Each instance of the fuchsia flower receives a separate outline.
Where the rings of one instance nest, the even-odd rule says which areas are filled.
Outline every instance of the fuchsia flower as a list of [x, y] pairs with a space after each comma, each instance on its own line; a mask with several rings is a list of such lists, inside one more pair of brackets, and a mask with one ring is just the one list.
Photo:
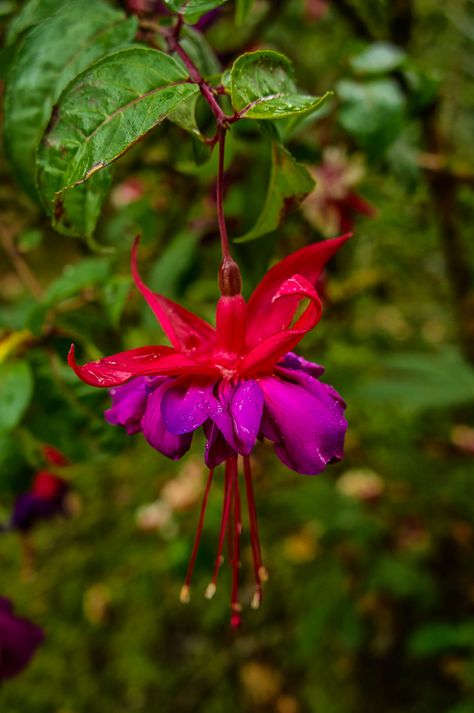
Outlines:
[[364, 166], [360, 158], [356, 156], [348, 157], [342, 149], [333, 146], [325, 148], [320, 166], [313, 167], [310, 171], [316, 182], [316, 187], [303, 203], [303, 213], [309, 222], [326, 236], [342, 231], [353, 231], [355, 216], [359, 214], [372, 218], [376, 215], [376, 208], [355, 191], [355, 187], [362, 179], [364, 175]]
[[[294, 354], [293, 350], [306, 333], [315, 327], [323, 309], [314, 286], [326, 262], [350, 236], [345, 235], [303, 248], [272, 267], [246, 302], [240, 293], [240, 273], [231, 259], [223, 262], [220, 275], [222, 295], [217, 303], [216, 328], [163, 296], [153, 292], [142, 282], [136, 267], [137, 240], [132, 251], [132, 272], [136, 284], [156, 316], [172, 345], [139, 347], [80, 366], [76, 363], [73, 344], [68, 357], [69, 364], [86, 384], [111, 389], [112, 407], [105, 413], [108, 422], [123, 426], [129, 434], [141, 431], [154, 448], [170, 458], [179, 460], [190, 447], [194, 431], [202, 426], [207, 437], [205, 459], [210, 471], [193, 551], [181, 598], [186, 602], [214, 468], [225, 461], [224, 502], [214, 575], [206, 593], [209, 598], [214, 594], [225, 535], [229, 530], [230, 556], [233, 570], [232, 605], [232, 623], [237, 626], [240, 622], [237, 583], [241, 513], [237, 457], [242, 455], [256, 583], [253, 606], [258, 607], [261, 600], [261, 584], [267, 575], [262, 564], [251, 478], [249, 456], [257, 440], [265, 438], [273, 442], [276, 454], [285, 465], [301, 474], [318, 474], [330, 463], [342, 459], [344, 437], [347, 425], [344, 415], [345, 402], [332, 387], [319, 381], [324, 368]], [[302, 302], [306, 303], [301, 314], [299, 310]]]
[[[60, 514], [67, 515], [67, 497], [70, 492], [70, 487], [67, 481], [49, 470], [45, 469], [38, 471], [35, 475], [30, 489], [26, 492], [22, 493], [16, 498], [9, 525], [5, 529], [26, 532], [30, 530], [41, 520], [47, 520]], [[58, 449], [45, 443], [42, 447], [43, 456], [48, 467], [63, 467], [69, 465], [68, 460]]]
[[27, 620], [15, 615], [11, 601], [4, 597], [0, 597], [0, 681], [14, 676], [21, 672], [27, 666], [44, 639], [44, 635], [42, 630]]

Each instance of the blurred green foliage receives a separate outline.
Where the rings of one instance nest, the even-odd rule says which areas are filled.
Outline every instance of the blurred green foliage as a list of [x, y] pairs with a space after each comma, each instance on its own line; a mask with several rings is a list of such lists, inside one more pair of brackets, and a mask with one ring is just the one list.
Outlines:
[[[177, 601], [197, 520], [198, 496], [189, 483], [202, 483], [202, 441], [182, 463], [172, 464], [149, 448], [139, 436], [131, 438], [103, 422], [108, 396], [81, 384], [64, 363], [71, 340], [87, 359], [142, 344], [161, 343], [163, 336], [130, 281], [128, 261], [133, 235], [142, 232], [141, 261], [150, 285], [212, 320], [217, 290], [215, 277], [219, 256], [214, 209], [216, 157], [198, 162], [190, 138], [176, 125], [164, 124], [116, 162], [113, 184], [93, 239], [87, 243], [55, 233], [41, 209], [15, 183], [6, 158], [0, 165], [1, 252], [0, 375], [0, 512], [6, 520], [15, 494], [25, 489], [39, 466], [38, 447], [46, 441], [61, 449], [74, 464], [61, 472], [72, 482], [77, 501], [73, 518], [43, 524], [26, 544], [13, 532], [0, 538], [0, 593], [15, 599], [17, 610], [45, 628], [48, 639], [29, 669], [0, 689], [0, 709], [6, 713], [110, 713], [121, 711], [338, 713], [470, 713], [474, 708], [473, 558], [474, 530], [474, 375], [462, 269], [472, 270], [474, 248], [467, 238], [473, 222], [472, 171], [465, 159], [472, 151], [474, 5], [468, 0], [362, 1], [262, 1], [228, 3], [205, 36], [226, 67], [242, 52], [257, 47], [282, 51], [292, 59], [301, 89], [315, 97], [335, 89], [335, 96], [316, 111], [318, 121], [284, 119], [272, 130], [244, 120], [233, 127], [228, 145], [226, 208], [231, 236], [242, 236], [256, 230], [272, 179], [270, 141], [284, 134], [294, 158], [309, 169], [322, 164], [325, 147], [341, 147], [350, 159], [362, 154], [367, 172], [358, 190], [378, 208], [376, 217], [357, 220], [354, 239], [328, 268], [325, 318], [299, 351], [326, 366], [328, 379], [347, 398], [350, 427], [345, 460], [314, 479], [287, 472], [264, 443], [254, 453], [255, 484], [265, 561], [271, 574], [261, 611], [244, 610], [244, 628], [236, 636], [229, 628], [226, 572], [211, 604], [201, 597], [211, 572], [221, 505], [220, 482], [212, 494], [189, 607]], [[309, 220], [303, 204], [278, 227], [268, 217], [258, 239], [235, 246], [248, 294], [272, 260], [321, 237], [325, 230]], [[0, 3], [0, 18], [10, 42], [20, 43], [24, 27], [10, 22], [20, 3]], [[243, 554], [242, 580], [251, 584], [251, 556], [248, 544]], [[440, 199], [440, 175], [455, 192], [452, 205]], [[199, 128], [206, 132], [210, 121], [205, 107], [197, 106]], [[2, 56], [2, 70], [12, 60], [7, 47]], [[446, 231], [447, 209], [455, 229]]]

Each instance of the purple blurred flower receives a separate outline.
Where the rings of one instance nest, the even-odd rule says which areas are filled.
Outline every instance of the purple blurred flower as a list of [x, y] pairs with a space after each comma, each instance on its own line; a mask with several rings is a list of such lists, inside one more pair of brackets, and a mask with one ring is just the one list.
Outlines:
[[44, 639], [44, 634], [41, 629], [27, 620], [16, 616], [13, 611], [13, 606], [10, 600], [4, 597], [0, 597], [0, 681], [14, 676], [21, 672], [27, 666]]
[[68, 483], [63, 479], [48, 471], [39, 471], [35, 476], [31, 489], [19, 495], [16, 499], [8, 528], [25, 532], [33, 528], [37, 522], [49, 519], [57, 515], [67, 515], [67, 495], [70, 490]]

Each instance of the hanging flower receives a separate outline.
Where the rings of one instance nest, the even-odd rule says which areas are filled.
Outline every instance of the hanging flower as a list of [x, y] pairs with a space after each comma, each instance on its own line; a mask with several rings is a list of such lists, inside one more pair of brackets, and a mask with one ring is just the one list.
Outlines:
[[10, 600], [4, 597], [0, 597], [0, 681], [10, 678], [18, 674], [27, 666], [44, 639], [43, 631], [38, 627], [25, 619], [17, 617], [14, 613], [13, 606]]
[[376, 213], [375, 207], [358, 194], [353, 188], [362, 180], [364, 173], [364, 166], [360, 158], [356, 157], [349, 158], [340, 147], [329, 147], [324, 150], [321, 164], [309, 170], [316, 182], [316, 186], [313, 192], [307, 197], [302, 206], [303, 212], [308, 221], [324, 235], [328, 236], [340, 232], [351, 231], [354, 226], [354, 217], [358, 214], [374, 217]]
[[[183, 602], [189, 598], [189, 587], [214, 468], [225, 461], [224, 500], [217, 556], [213, 577], [206, 591], [208, 597], [214, 595], [226, 531], [230, 531], [230, 560], [233, 568], [232, 623], [237, 626], [240, 622], [237, 583], [241, 513], [237, 457], [242, 456], [256, 584], [253, 606], [258, 607], [261, 600], [261, 584], [267, 575], [261, 559], [249, 456], [257, 440], [265, 438], [273, 442], [276, 455], [291, 469], [301, 474], [318, 474], [330, 463], [342, 459], [344, 437], [347, 425], [344, 415], [345, 402], [332, 387], [319, 381], [323, 368], [296, 355], [293, 350], [305, 334], [315, 327], [321, 316], [321, 303], [314, 286], [325, 264], [350, 235], [341, 237], [308, 246], [287, 257], [269, 270], [246, 303], [240, 292], [240, 274], [235, 263], [229, 259], [221, 268], [220, 279], [222, 296], [217, 303], [216, 328], [163, 296], [153, 292], [141, 281], [136, 264], [137, 240], [132, 251], [132, 272], [136, 284], [156, 316], [172, 345], [139, 347], [80, 366], [76, 363], [73, 344], [68, 357], [69, 364], [86, 384], [111, 389], [112, 407], [104, 414], [110, 423], [123, 426], [130, 435], [140, 431], [155, 449], [173, 459], [180, 459], [190, 447], [194, 431], [202, 426], [206, 436], [205, 460], [210, 470], [190, 565], [181, 596]], [[308, 303], [297, 317], [302, 302]]]
[[[68, 496], [70, 492], [70, 486], [66, 480], [47, 469], [38, 471], [35, 475], [30, 489], [26, 492], [22, 493], [16, 498], [9, 524], [6, 529], [18, 530], [24, 532], [31, 530], [39, 521], [49, 519], [58, 515], [68, 515]], [[63, 467], [69, 465], [68, 459], [58, 450], [52, 446], [46, 444], [42, 446], [42, 451], [47, 467]]]

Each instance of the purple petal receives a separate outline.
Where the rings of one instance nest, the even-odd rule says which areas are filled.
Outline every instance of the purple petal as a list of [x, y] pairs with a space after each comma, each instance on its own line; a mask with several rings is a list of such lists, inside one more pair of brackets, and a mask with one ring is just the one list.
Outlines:
[[169, 387], [170, 380], [167, 380], [152, 392], [148, 398], [145, 411], [141, 421], [141, 428], [145, 437], [152, 447], [164, 455], [174, 460], [180, 459], [190, 448], [192, 437], [192, 433], [183, 435], [176, 435], [167, 430], [162, 416], [161, 407], [163, 397]]
[[303, 371], [295, 371], [285, 370], [284, 380], [297, 383], [298, 384], [312, 393], [318, 398], [325, 400], [329, 407], [333, 406], [333, 402], [336, 401], [344, 410], [346, 406], [345, 400], [341, 396], [331, 385], [323, 383]]
[[287, 370], [288, 369], [302, 371], [310, 376], [317, 378], [323, 374], [325, 370], [324, 367], [318, 364], [307, 360], [293, 352], [288, 352], [278, 363], [276, 366], [278, 372], [281, 369]]
[[230, 405], [235, 388], [230, 382], [224, 381], [219, 381], [217, 389], [217, 393], [215, 407], [210, 413], [210, 417], [217, 427], [231, 448], [235, 451], [238, 447], [235, 436], [233, 423], [230, 411]]
[[236, 454], [236, 453], [223, 436], [221, 432], [213, 421], [210, 420], [204, 423], [204, 429], [207, 439], [205, 450], [205, 463], [210, 468], [216, 467], [220, 464]]
[[167, 429], [172, 433], [178, 435], [194, 431], [206, 421], [211, 413], [215, 412], [218, 406], [217, 400], [213, 394], [214, 384], [193, 384], [177, 383], [169, 387], [163, 397], [161, 407], [163, 419]]
[[[147, 400], [154, 383], [158, 379], [150, 379], [147, 377], [136, 377], [123, 385], [110, 389], [109, 393], [112, 399], [112, 407], [105, 411], [104, 415], [107, 421], [114, 425], [124, 426], [129, 436], [141, 430], [140, 422], [145, 410]], [[160, 382], [166, 379], [161, 377]]]
[[289, 381], [274, 377], [267, 377], [260, 380], [260, 385], [264, 393], [265, 407], [262, 430], [264, 436], [275, 442], [275, 452], [285, 465], [302, 474], [316, 474], [322, 471], [330, 461], [342, 459], [343, 455], [343, 445], [347, 424], [343, 414], [344, 407], [342, 400], [332, 388], [305, 374], [298, 374], [298, 381]]
[[21, 672], [28, 664], [38, 647], [44, 641], [44, 635], [41, 629], [25, 619], [20, 618], [14, 615], [11, 603], [8, 599], [1, 597], [0, 602], [0, 680], [9, 678]]
[[263, 395], [260, 388], [254, 380], [244, 380], [235, 385], [229, 382], [221, 381], [218, 386], [215, 410], [210, 412], [210, 417], [214, 422], [233, 451], [242, 455], [248, 455], [255, 444], [260, 427], [263, 409]]
[[234, 431], [238, 447], [236, 450], [243, 455], [248, 455], [251, 451], [255, 444], [260, 427], [262, 417], [264, 401], [263, 393], [256, 381], [248, 380], [239, 383], [232, 396], [229, 409], [233, 422]]

